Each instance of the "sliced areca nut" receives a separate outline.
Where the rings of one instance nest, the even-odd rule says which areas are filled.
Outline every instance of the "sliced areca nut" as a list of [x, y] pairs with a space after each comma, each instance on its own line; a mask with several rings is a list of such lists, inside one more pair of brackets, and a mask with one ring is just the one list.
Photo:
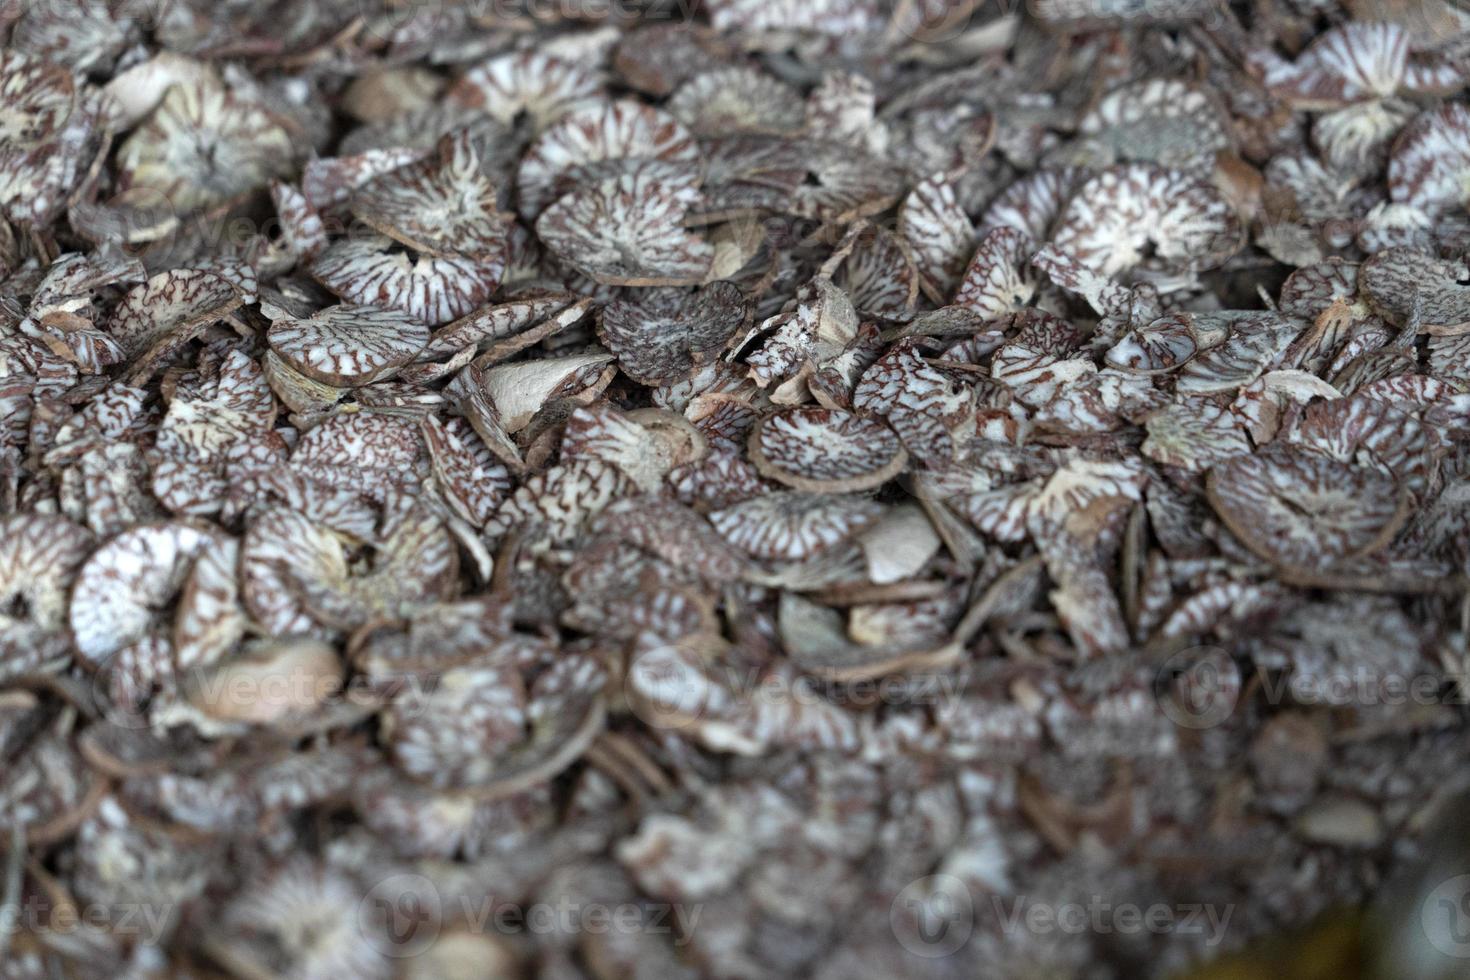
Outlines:
[[1282, 447], [1232, 459], [1211, 470], [1207, 486], [1210, 503], [1233, 533], [1254, 552], [1284, 568], [1308, 573], [1326, 571], [1342, 560], [1370, 554], [1390, 542], [1408, 516], [1408, 496], [1394, 476], [1373, 469], [1341, 462], [1321, 454]]
[[574, 109], [549, 126], [528, 149], [521, 162], [517, 179], [522, 214], [533, 218], [588, 172], [597, 172], [597, 165], [610, 161], [662, 161], [678, 172], [697, 179], [701, 166], [701, 154], [695, 138], [671, 115], [629, 99]]
[[1453, 336], [1470, 332], [1470, 274], [1463, 261], [1446, 260], [1414, 249], [1392, 248], [1373, 255], [1359, 270], [1360, 287], [1375, 312], [1396, 326], [1412, 326], [1419, 332], [1434, 335]]
[[730, 542], [756, 559], [799, 561], [847, 540], [881, 517], [884, 508], [875, 501], [853, 496], [780, 491], [765, 494], [714, 512], [708, 516], [716, 530]]
[[535, 227], [542, 241], [565, 262], [597, 282], [608, 285], [639, 286], [693, 285], [703, 282], [713, 257], [713, 248], [699, 236], [684, 229], [684, 217], [700, 196], [692, 186], [667, 180], [660, 164], [645, 164], [566, 194], [542, 213]]
[[476, 144], [468, 131], [444, 137], [432, 156], [385, 174], [358, 189], [352, 200], [353, 215], [374, 229], [422, 253], [442, 257], [465, 257], [481, 261], [503, 261], [507, 248], [507, 221], [497, 208], [497, 190], [483, 172]]
[[909, 458], [897, 436], [883, 422], [842, 411], [818, 408], [800, 408], [767, 416], [759, 421], [749, 437], [749, 456], [762, 475], [798, 490], [815, 493], [859, 491], [878, 487], [903, 471]]
[[316, 279], [348, 303], [393, 308], [434, 327], [467, 315], [482, 306], [499, 284], [505, 269], [505, 255], [490, 256], [482, 260], [458, 256], [442, 257], [412, 254], [385, 235], [356, 235], [337, 240], [311, 262], [309, 270]]
[[165, 630], [165, 620], [160, 614], [176, 596], [194, 562], [218, 541], [212, 533], [189, 524], [167, 523], [135, 527], [111, 539], [89, 557], [78, 574], [71, 598], [70, 623], [79, 654], [90, 667], [102, 667], [115, 653]]
[[37, 670], [48, 660], [68, 654], [68, 597], [79, 569], [93, 547], [93, 538], [86, 530], [61, 517], [36, 514], [19, 514], [0, 519], [0, 680]]
[[362, 306], [342, 305], [323, 310], [304, 320], [284, 319], [276, 321], [268, 330], [267, 339], [274, 351], [295, 370], [316, 381], [338, 387], [358, 387], [390, 375], [392, 371], [412, 361], [428, 341], [430, 331], [426, 325], [399, 311]]

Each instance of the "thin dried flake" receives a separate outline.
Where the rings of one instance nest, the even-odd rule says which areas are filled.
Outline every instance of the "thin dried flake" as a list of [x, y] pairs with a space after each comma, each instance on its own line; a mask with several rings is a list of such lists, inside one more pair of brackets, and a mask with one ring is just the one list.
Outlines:
[[1394, 144], [1387, 171], [1388, 192], [1392, 202], [1408, 206], [1432, 219], [1470, 200], [1470, 108], [1459, 102], [1451, 102], [1422, 113], [1407, 125]]
[[817, 408], [802, 408], [764, 417], [750, 435], [749, 458], [762, 475], [798, 490], [815, 493], [859, 491], [877, 487], [901, 473], [907, 463], [907, 454], [898, 438], [882, 422], [841, 411]]
[[619, 370], [642, 385], [663, 385], [682, 380], [724, 350], [734, 335], [747, 322], [748, 312], [744, 297], [735, 285], [720, 280], [694, 292], [679, 290], [646, 290], [628, 298], [616, 300], [604, 307], [598, 323], [598, 338], [618, 357]]
[[71, 599], [70, 624], [78, 651], [86, 663], [94, 669], [104, 666], [114, 656], [166, 634], [166, 618], [160, 614], [176, 596], [196, 559], [219, 542], [214, 534], [185, 523], [163, 523], [132, 528], [107, 541], [90, 556], [78, 574]]
[[1192, 359], [1200, 349], [1202, 340], [1208, 343], [1223, 338], [1198, 336], [1192, 314], [1168, 314], [1130, 332], [1106, 351], [1105, 361], [1110, 367], [1142, 374], [1159, 374], [1176, 370]]
[[1253, 446], [1235, 413], [1208, 401], [1181, 401], [1163, 408], [1148, 417], [1145, 426], [1148, 436], [1140, 448], [1143, 454], [1160, 463], [1192, 473], [1200, 473], [1225, 460], [1250, 453]]
[[827, 277], [817, 276], [798, 291], [793, 310], [770, 317], [756, 328], [758, 333], [770, 333], [761, 346], [746, 356], [750, 377], [758, 386], [765, 388], [799, 374], [813, 362], [821, 363], [841, 354], [858, 334], [859, 319], [850, 297]]
[[439, 326], [467, 315], [481, 307], [499, 285], [506, 266], [503, 255], [482, 261], [464, 257], [439, 257], [413, 254], [386, 236], [358, 234], [335, 242], [309, 265], [311, 275], [349, 304], [397, 309], [431, 326]]
[[173, 86], [150, 116], [119, 148], [117, 162], [120, 180], [125, 189], [139, 189], [161, 195], [180, 211], [206, 208], [265, 185], [274, 178], [286, 177], [296, 155], [293, 140], [281, 122], [267, 109], [232, 93], [220, 82], [203, 79]]
[[478, 310], [435, 331], [420, 356], [419, 360], [461, 353], [466, 349], [476, 351], [484, 344], [524, 334], [539, 322], [555, 319], [568, 326], [576, 322], [591, 305], [591, 300], [578, 300], [574, 294], [561, 292], [539, 292]]
[[919, 267], [922, 288], [931, 299], [941, 299], [951, 295], [974, 251], [976, 236], [974, 225], [960, 202], [954, 179], [948, 173], [928, 176], [917, 183], [899, 209], [898, 232]]
[[481, 527], [490, 519], [499, 503], [511, 489], [511, 480], [506, 468], [495, 458], [463, 419], [450, 419], [447, 423], [429, 415], [420, 424], [435, 476], [441, 493], [459, 517], [476, 527]]
[[1405, 390], [1415, 378], [1392, 378], [1366, 386], [1351, 397], [1310, 404], [1287, 436], [1287, 440], [1344, 462], [1370, 467], [1397, 478], [1410, 493], [1422, 494], [1432, 480], [1443, 447], [1439, 431], [1422, 420], [1428, 406]]
[[843, 682], [863, 681], [892, 674], [933, 669], [953, 661], [959, 653], [957, 645], [947, 643], [945, 623], [931, 621], [936, 603], [915, 603], [882, 607], [857, 607], [845, 618], [841, 613], [783, 591], [777, 619], [783, 643], [793, 664], [811, 675]]
[[80, 80], [63, 67], [8, 48], [0, 60], [0, 94], [7, 108], [0, 135], [0, 207], [10, 221], [46, 222], [63, 206], [63, 199], [78, 178], [84, 162], [79, 159], [96, 123], [90, 102], [92, 94], [82, 90]]
[[779, 491], [765, 494], [711, 513], [709, 518], [715, 529], [731, 543], [755, 558], [766, 560], [800, 561], [845, 541], [877, 520], [883, 514], [883, 506], [871, 500], [848, 495], [810, 494], [793, 491]]
[[713, 249], [705, 240], [683, 228], [685, 214], [700, 199], [697, 191], [688, 185], [664, 180], [665, 167], [643, 165], [590, 187], [572, 191], [547, 208], [536, 222], [537, 234], [549, 249], [570, 266], [601, 284], [631, 286], [668, 286], [691, 285], [703, 282], [713, 257]]
[[919, 275], [914, 261], [898, 237], [888, 230], [861, 224], [848, 232], [852, 247], [832, 274], [833, 281], [848, 293], [855, 306], [863, 315], [893, 321], [905, 321], [913, 316], [918, 297]]
[[186, 343], [206, 327], [239, 307], [244, 300], [238, 289], [222, 277], [199, 270], [181, 270], [157, 275], [128, 291], [115, 309], [109, 322], [109, 333], [122, 347], [127, 357], [149, 362]]
[[1284, 62], [1268, 50], [1253, 51], [1251, 63], [1273, 95], [1289, 100], [1296, 107], [1314, 109], [1330, 108], [1360, 100], [1386, 97], [1395, 94], [1405, 78], [1409, 53], [1409, 34], [1398, 25], [1386, 22], [1347, 24], [1327, 31], [1315, 39], [1293, 63]]
[[528, 479], [502, 503], [485, 529], [487, 536], [496, 539], [515, 531], [534, 547], [543, 550], [576, 543], [586, 524], [613, 501], [635, 492], [635, 485], [618, 468], [595, 459], [555, 466]]
[[1204, 313], [1195, 317], [1195, 332], [1229, 330], [1227, 338], [1196, 356], [1185, 366], [1178, 379], [1176, 390], [1183, 393], [1204, 394], [1233, 391], [1253, 381], [1273, 366], [1302, 332], [1301, 324], [1268, 312], [1223, 311], [1213, 316]]
[[768, 32], [807, 31], [836, 36], [850, 36], [870, 33], [883, 25], [877, 4], [864, 0], [817, 0], [811, 3], [800, 0], [775, 0], [769, 3], [758, 0], [716, 0], [709, 11], [712, 26], [718, 31]]
[[1175, 79], [1150, 79], [1125, 85], [1108, 93], [1083, 117], [1078, 129], [1091, 143], [1105, 150], [1108, 164], [1121, 159], [1147, 161], [1183, 171], [1208, 175], [1213, 170], [1217, 153], [1228, 151], [1234, 147], [1228, 120], [1217, 98], [1203, 87]]
[[392, 976], [393, 961], [381, 951], [393, 948], [386, 927], [400, 928], [409, 923], [393, 919], [394, 912], [385, 913], [386, 924], [361, 912], [370, 890], [346, 870], [299, 855], [289, 863], [257, 873], [229, 901], [221, 916], [210, 925], [202, 941], [211, 958], [242, 975], [306, 978], [349, 975], [369, 980], [385, 980]]
[[914, 457], [927, 462], [938, 462], [956, 458], [975, 434], [977, 422], [972, 392], [965, 386], [957, 383], [925, 361], [912, 341], [901, 341], [867, 370], [854, 391], [852, 402], [854, 410], [884, 417]]
[[471, 69], [447, 92], [447, 99], [459, 105], [480, 110], [507, 126], [514, 126], [522, 116], [528, 117], [537, 133], [572, 110], [601, 96], [601, 81], [597, 72], [588, 66], [538, 51], [529, 50], [497, 56]]
[[353, 215], [375, 230], [419, 252], [436, 257], [472, 259], [481, 262], [503, 262], [508, 247], [506, 218], [497, 207], [497, 189], [483, 173], [480, 156], [471, 134], [462, 132], [445, 137], [431, 156], [388, 173], [358, 188], [352, 199]]
[[974, 311], [985, 319], [992, 319], [1029, 306], [1036, 297], [1041, 284], [1029, 261], [1034, 246], [1023, 233], [1010, 228], [996, 228], [985, 233], [962, 275], [953, 299], [954, 304]]
[[596, 352], [497, 365], [484, 371], [477, 386], [492, 401], [499, 424], [510, 434], [524, 430], [548, 403], [559, 398], [570, 398], [598, 392], [613, 372], [607, 365], [613, 359], [610, 354]]
[[328, 245], [328, 232], [323, 218], [311, 204], [302, 190], [291, 184], [275, 180], [271, 186], [271, 194], [279, 225], [280, 239], [277, 248], [288, 258], [289, 264], [294, 265], [297, 261], [314, 257]]
[[804, 179], [797, 185], [790, 209], [792, 213], [821, 221], [848, 221], [880, 213], [898, 202], [907, 188], [907, 180], [903, 171], [882, 159], [850, 145], [830, 142], [815, 142], [803, 145]]
[[1211, 471], [1207, 487], [1211, 505], [1232, 532], [1254, 552], [1286, 570], [1303, 573], [1324, 572], [1342, 560], [1369, 554], [1388, 544], [1408, 516], [1408, 497], [1393, 475], [1337, 461], [1317, 453], [1277, 448], [1230, 460]]
[[517, 184], [522, 215], [533, 218], [567, 190], [582, 184], [589, 174], [608, 175], [597, 166], [616, 162], [626, 166], [646, 160], [664, 163], [668, 181], [684, 188], [697, 183], [701, 168], [701, 152], [693, 136], [672, 116], [636, 101], [624, 100], [572, 110], [549, 127], [528, 149], [519, 166]]
[[1010, 183], [990, 204], [979, 222], [979, 231], [983, 232], [1002, 227], [1014, 229], [1028, 236], [1033, 242], [1040, 243], [1050, 240], [1052, 231], [1074, 195], [1087, 181], [1089, 174], [1080, 168], [1052, 168], [1038, 170]]
[[991, 377], [1016, 390], [1017, 397], [1028, 404], [1041, 405], [1051, 400], [1061, 388], [1097, 373], [1097, 367], [1090, 358], [1080, 355], [1081, 336], [1073, 325], [1057, 317], [1038, 311], [1028, 311], [1011, 318], [1020, 328], [1007, 343], [997, 349], [991, 359]]
[[1213, 186], [1179, 171], [1137, 162], [1108, 169], [1085, 183], [1073, 196], [1060, 219], [1051, 243], [1102, 274], [1112, 276], [1135, 271], [1138, 276], [1154, 277], [1212, 268], [1224, 261], [1240, 247], [1240, 227], [1231, 205]]
[[699, 74], [684, 82], [666, 104], [666, 110], [698, 136], [728, 136], [734, 133], [784, 134], [799, 131], [805, 123], [804, 105], [799, 94], [775, 78], [748, 66], [728, 66]]
[[661, 409], [646, 409], [625, 413], [607, 406], [577, 408], [569, 418], [562, 438], [561, 453], [564, 462], [582, 459], [596, 459], [616, 466], [644, 492], [657, 492], [671, 469], [702, 457], [708, 447], [703, 436], [684, 416]]
[[1409, 326], [1422, 333], [1451, 336], [1470, 332], [1470, 286], [1465, 285], [1470, 275], [1463, 261], [1442, 259], [1414, 249], [1389, 248], [1373, 256], [1361, 267], [1359, 275], [1361, 291], [1376, 313], [1395, 326]]
[[62, 518], [37, 514], [19, 514], [0, 519], [0, 679], [36, 671], [53, 658], [63, 657], [69, 654], [68, 597], [78, 570], [94, 546], [90, 533]]
[[348, 202], [357, 189], [378, 177], [424, 158], [428, 150], [401, 146], [381, 149], [368, 149], [358, 154], [311, 159], [305, 163], [301, 178], [301, 188], [309, 206], [317, 212], [326, 213]]
[[462, 668], [444, 673], [427, 695], [412, 691], [400, 696], [384, 715], [396, 762], [407, 774], [439, 789], [470, 790], [477, 799], [501, 798], [525, 791], [552, 778], [575, 762], [603, 727], [605, 673], [593, 658], [567, 653], [527, 685], [520, 686], [514, 672], [503, 668]]
[[358, 387], [389, 376], [398, 368], [410, 362], [423, 348], [429, 337], [428, 327], [396, 310], [387, 310], [364, 306], [342, 305], [323, 310], [304, 320], [291, 318], [278, 320], [267, 331], [267, 340], [273, 350], [293, 369], [318, 382], [339, 387]]
[[195, 563], [180, 593], [172, 638], [176, 662], [180, 670], [186, 671], [215, 662], [235, 647], [247, 629], [247, 618], [240, 600], [238, 570], [240, 548], [237, 539], [229, 538], [203, 553]]
[[728, 449], [714, 448], [702, 461], [677, 468], [669, 473], [667, 482], [676, 499], [687, 505], [706, 512], [725, 508], [756, 497], [770, 489], [753, 466], [738, 453]]
[[1109, 461], [1076, 458], [1064, 463], [1048, 476], [991, 490], [959, 493], [953, 502], [980, 530], [1002, 541], [1021, 541], [1033, 534], [1032, 529], [1059, 527], [1073, 514], [1084, 511], [1100, 501], [1141, 501], [1148, 478], [1146, 470], [1135, 460]]

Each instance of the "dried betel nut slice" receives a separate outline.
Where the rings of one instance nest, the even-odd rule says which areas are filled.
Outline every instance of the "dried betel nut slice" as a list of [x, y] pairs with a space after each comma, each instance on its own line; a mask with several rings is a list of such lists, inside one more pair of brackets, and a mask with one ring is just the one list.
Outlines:
[[356, 387], [378, 380], [411, 361], [423, 348], [429, 337], [429, 327], [400, 311], [353, 305], [340, 305], [319, 312], [304, 320], [286, 319], [276, 321], [268, 330], [267, 339], [273, 350], [290, 366], [310, 379], [333, 386]]
[[799, 561], [848, 539], [879, 519], [885, 508], [875, 501], [853, 496], [779, 491], [762, 495], [712, 513], [708, 516], [716, 530], [728, 541], [756, 559]]
[[1328, 570], [1339, 561], [1377, 551], [1392, 539], [1408, 517], [1409, 497], [1397, 479], [1385, 472], [1338, 461], [1324, 455], [1273, 446], [1260, 453], [1233, 458], [1211, 470], [1207, 484], [1208, 500], [1226, 525], [1248, 548], [1285, 570], [1310, 573]]
[[1359, 285], [1373, 309], [1382, 317], [1398, 327], [1413, 324], [1418, 332], [1436, 335], [1455, 335], [1470, 333], [1470, 274], [1465, 262], [1441, 259], [1428, 253], [1406, 248], [1389, 248], [1371, 257], [1359, 270]]
[[859, 491], [879, 486], [901, 473], [909, 458], [898, 437], [881, 421], [838, 410], [806, 407], [766, 416], [757, 423], [748, 440], [749, 458], [761, 474], [795, 489], [814, 493]]

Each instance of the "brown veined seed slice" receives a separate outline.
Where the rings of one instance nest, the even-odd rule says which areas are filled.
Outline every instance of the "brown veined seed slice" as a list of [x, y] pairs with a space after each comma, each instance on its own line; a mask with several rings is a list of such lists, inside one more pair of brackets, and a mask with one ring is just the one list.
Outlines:
[[507, 338], [521, 334], [537, 323], [551, 317], [570, 316], [569, 308], [590, 305], [590, 300], [579, 300], [573, 293], [559, 292], [537, 292], [480, 309], [435, 331], [420, 356], [420, 361], [455, 354], [467, 347], [477, 347], [490, 341]]
[[429, 338], [429, 327], [399, 311], [352, 305], [342, 305], [320, 311], [306, 320], [286, 319], [276, 321], [267, 331], [267, 341], [275, 352], [292, 368], [315, 381], [339, 387], [358, 387], [391, 375], [394, 370], [410, 362], [423, 349]]
[[600, 284], [631, 286], [675, 286], [702, 283], [713, 259], [713, 248], [699, 236], [684, 229], [684, 217], [701, 196], [691, 185], [665, 180], [666, 165], [648, 163], [568, 194], [542, 212], [535, 230], [547, 247], [566, 263]]
[[598, 337], [617, 357], [620, 370], [638, 383], [651, 386], [668, 384], [685, 379], [701, 365], [722, 353], [735, 333], [748, 322], [749, 308], [740, 288], [727, 281], [716, 281], [696, 291], [670, 289], [641, 291], [631, 296], [618, 299], [604, 307], [597, 328]]
[[839, 37], [861, 36], [879, 30], [882, 25], [882, 17], [877, 6], [864, 0], [714, 0], [709, 6], [710, 23], [719, 32], [753, 32], [807, 31]]
[[1139, 267], [1166, 272], [1192, 271], [1214, 267], [1234, 253], [1240, 245], [1240, 225], [1230, 204], [1212, 185], [1183, 173], [1142, 162], [1113, 167], [1092, 178], [1072, 197], [1060, 220], [1051, 244], [1107, 276], [1123, 274]]
[[408, 774], [435, 787], [469, 791], [478, 799], [500, 798], [526, 790], [551, 778], [575, 762], [605, 724], [605, 671], [590, 657], [564, 653], [524, 691], [518, 691], [519, 679], [510, 668], [465, 667], [447, 671], [426, 695], [402, 695], [386, 715], [396, 763]]
[[[209, 957], [237, 976], [350, 976], [368, 980], [390, 980], [394, 964], [381, 950], [391, 948], [389, 936], [378, 921], [360, 912], [369, 889], [348, 869], [298, 854], [285, 863], [259, 870], [228, 901], [218, 916], [208, 923], [198, 941]], [[421, 896], [404, 894], [409, 901], [419, 901]]]
[[602, 86], [597, 72], [590, 67], [538, 51], [531, 50], [496, 56], [470, 70], [448, 92], [446, 98], [455, 104], [484, 111], [504, 125], [513, 127], [522, 114], [529, 117], [537, 133], [581, 104], [599, 98]]
[[835, 283], [849, 294], [856, 308], [866, 316], [901, 322], [912, 318], [917, 303], [920, 275], [913, 259], [897, 235], [887, 230], [862, 223], [854, 226], [849, 235], [854, 245], [832, 277]]
[[1021, 232], [1037, 243], [1048, 241], [1054, 228], [1072, 197], [1088, 181], [1089, 173], [1079, 168], [1040, 169], [1010, 184], [990, 204], [979, 222], [979, 231], [983, 233], [997, 227], [1009, 227]]
[[1179, 368], [1193, 357], [1200, 348], [1188, 316], [1170, 315], [1155, 320], [1126, 334], [1105, 353], [1105, 361], [1109, 366], [1135, 373], [1146, 374], [1165, 373]]
[[1387, 172], [1389, 196], [1396, 203], [1408, 205], [1431, 217], [1470, 201], [1470, 107], [1458, 102], [1450, 102], [1421, 114], [1406, 126], [1394, 144]]
[[976, 237], [974, 225], [959, 200], [955, 175], [942, 173], [929, 176], [919, 182], [904, 200], [899, 212], [898, 230], [919, 268], [922, 288], [928, 296], [938, 302], [951, 295], [974, 250]]
[[880, 518], [885, 508], [876, 502], [865, 498], [832, 494], [811, 494], [794, 491], [776, 491], [742, 502], [710, 514], [708, 519], [725, 539], [757, 559], [799, 561], [847, 540]]
[[1214, 167], [1216, 153], [1233, 148], [1228, 119], [1218, 102], [1205, 88], [1177, 79], [1148, 79], [1123, 85], [1106, 94], [1081, 122], [1079, 132], [1105, 145], [1116, 159], [1148, 161], [1189, 172], [1208, 174]]
[[818, 408], [801, 408], [764, 417], [756, 426], [749, 438], [749, 458], [762, 475], [798, 490], [813, 492], [852, 492], [877, 487], [903, 472], [909, 458], [897, 436], [880, 421], [841, 411]]
[[1206, 491], [1211, 504], [1229, 529], [1254, 552], [1284, 569], [1308, 573], [1325, 571], [1339, 561], [1372, 553], [1391, 541], [1408, 516], [1408, 496], [1393, 475], [1345, 463], [1314, 453], [1274, 447], [1255, 454], [1233, 458], [1210, 471]]
[[575, 109], [547, 128], [525, 154], [519, 168], [517, 180], [521, 214], [533, 218], [557, 198], [563, 176], [571, 180], [572, 187], [580, 183], [578, 172], [607, 161], [663, 161], [673, 170], [697, 176], [701, 169], [701, 152], [692, 135], [672, 116], [636, 101], [623, 100]]
[[1395, 326], [1413, 325], [1418, 332], [1444, 336], [1453, 336], [1470, 332], [1470, 274], [1463, 261], [1446, 260], [1414, 249], [1389, 248], [1371, 257], [1359, 270], [1360, 288], [1375, 311]]
[[335, 242], [309, 265], [310, 274], [347, 303], [394, 308], [434, 327], [467, 315], [482, 306], [498, 286], [505, 271], [505, 256], [495, 256], [482, 261], [461, 257], [445, 258], [414, 254], [384, 235], [351, 235]]
[[1302, 109], [1330, 109], [1356, 101], [1392, 97], [1406, 78], [1410, 36], [1401, 26], [1387, 22], [1358, 22], [1333, 28], [1316, 37], [1293, 63], [1284, 62], [1268, 49], [1253, 52], [1249, 61], [1261, 73], [1263, 83], [1277, 96]]
[[152, 114], [119, 148], [117, 159], [119, 180], [123, 188], [143, 188], [164, 195], [180, 212], [205, 208], [288, 175], [296, 155], [292, 140], [281, 124], [264, 107], [239, 99], [220, 82], [207, 77], [172, 87]]
[[736, 133], [782, 134], [797, 132], [805, 123], [805, 111], [800, 94], [780, 81], [749, 66], [738, 65], [720, 68], [700, 74], [686, 81], [666, 104], [667, 111], [700, 136], [726, 136]]
[[192, 525], [177, 522], [134, 527], [109, 540], [90, 556], [78, 574], [70, 605], [70, 622], [78, 651], [91, 667], [102, 667], [113, 654], [165, 628], [158, 610], [165, 609], [178, 592], [195, 560], [207, 549], [219, 545], [214, 535]]
[[230, 537], [203, 553], [195, 563], [180, 593], [172, 637], [176, 665], [182, 672], [212, 663], [230, 651], [245, 633], [247, 619], [239, 598], [239, 541]]
[[953, 300], [954, 305], [970, 309], [989, 320], [1025, 307], [1035, 298], [1040, 285], [1036, 273], [1028, 261], [1034, 245], [1021, 233], [1011, 228], [996, 228], [985, 233], [963, 273]]
[[224, 317], [241, 305], [244, 299], [238, 290], [223, 277], [199, 270], [178, 270], [159, 274], [129, 290], [113, 312], [109, 325], [110, 334], [119, 342], [130, 359], [148, 359], [163, 348], [186, 342], [205, 326]]
[[508, 247], [506, 218], [497, 209], [497, 189], [483, 172], [479, 152], [470, 133], [463, 131], [444, 137], [434, 154], [384, 175], [359, 188], [352, 200], [353, 215], [374, 229], [418, 251], [437, 257], [460, 257], [483, 261], [503, 261]]
[[93, 547], [93, 538], [86, 530], [62, 518], [39, 514], [19, 514], [0, 519], [0, 680], [38, 668], [47, 660], [67, 653], [68, 597], [79, 569]]
[[95, 125], [93, 110], [87, 103], [92, 96], [78, 91], [78, 83], [67, 69], [8, 47], [0, 59], [0, 89], [9, 113], [0, 131], [0, 207], [10, 221], [44, 224], [62, 208], [65, 196], [81, 173], [80, 154]]
[[494, 517], [486, 526], [486, 535], [494, 540], [516, 529], [530, 534], [535, 543], [550, 547], [572, 543], [579, 537], [585, 524], [615, 500], [637, 492], [634, 483], [614, 466], [595, 459], [589, 459], [559, 465], [530, 477], [500, 505]]

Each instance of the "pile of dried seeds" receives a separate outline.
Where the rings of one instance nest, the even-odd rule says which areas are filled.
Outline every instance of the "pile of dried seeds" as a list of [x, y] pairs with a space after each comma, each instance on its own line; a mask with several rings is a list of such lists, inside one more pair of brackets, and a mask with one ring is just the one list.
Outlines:
[[739, 0], [528, 3], [442, 0], [17, 0], [0, 12], [0, 977], [1083, 978], [1163, 976], [1373, 895], [1425, 851], [1425, 828], [1467, 780], [1470, 736], [1461, 707], [1470, 563], [1470, 18], [1442, 0], [1036, 0], [1023, 10], [962, 0]]

